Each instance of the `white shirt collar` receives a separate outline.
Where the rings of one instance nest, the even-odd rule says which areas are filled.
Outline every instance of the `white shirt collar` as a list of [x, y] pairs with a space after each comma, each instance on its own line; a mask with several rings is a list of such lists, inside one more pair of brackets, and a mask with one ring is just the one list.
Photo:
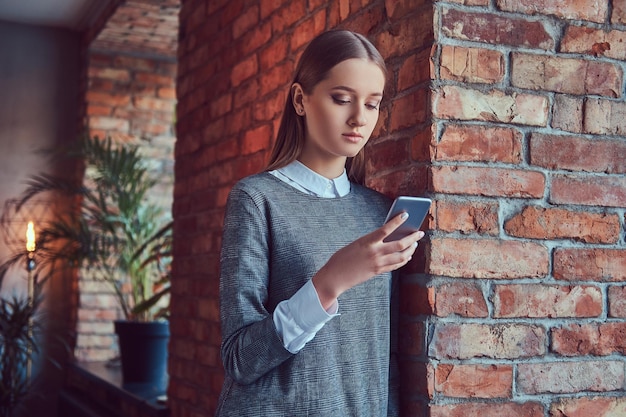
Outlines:
[[350, 192], [350, 182], [347, 176], [345, 169], [341, 175], [334, 179], [329, 179], [315, 172], [299, 161], [296, 160], [286, 166], [274, 171], [269, 172], [274, 175], [300, 190], [319, 197], [330, 198], [342, 197], [346, 195]]

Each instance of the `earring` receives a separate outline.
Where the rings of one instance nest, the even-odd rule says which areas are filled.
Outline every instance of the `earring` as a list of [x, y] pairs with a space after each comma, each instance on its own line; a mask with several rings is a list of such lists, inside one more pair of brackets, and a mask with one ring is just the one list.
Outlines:
[[304, 109], [302, 108], [297, 108], [296, 113], [299, 115], [303, 115], [304, 113]]

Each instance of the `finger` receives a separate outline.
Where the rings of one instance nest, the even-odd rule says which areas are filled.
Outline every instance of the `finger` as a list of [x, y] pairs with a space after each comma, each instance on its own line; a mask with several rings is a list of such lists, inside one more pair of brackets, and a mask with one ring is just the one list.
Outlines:
[[416, 231], [400, 239], [394, 241], [384, 242], [380, 249], [386, 254], [397, 253], [402, 252], [414, 245], [417, 247], [417, 243], [424, 235], [424, 231]]
[[405, 248], [417, 242], [423, 238], [425, 234], [423, 231], [416, 231], [398, 240], [397, 242], [401, 243], [403, 248]]
[[376, 239], [382, 241], [408, 219], [409, 213], [404, 212], [397, 215], [391, 219], [373, 233], [375, 235]]
[[387, 264], [386, 269], [388, 271], [393, 271], [407, 264], [411, 260], [414, 253], [417, 247], [417, 241], [415, 243], [401, 252], [397, 252], [387, 255], [386, 260]]

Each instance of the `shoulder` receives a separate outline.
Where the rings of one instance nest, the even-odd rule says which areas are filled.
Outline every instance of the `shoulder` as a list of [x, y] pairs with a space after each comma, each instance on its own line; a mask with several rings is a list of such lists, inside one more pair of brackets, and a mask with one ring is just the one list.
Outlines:
[[267, 172], [261, 172], [241, 179], [234, 184], [233, 189], [251, 191], [264, 188], [270, 184], [275, 184], [277, 179]]
[[390, 207], [392, 202], [391, 198], [375, 190], [358, 184], [352, 183], [352, 191], [356, 204], [362, 207], [367, 207], [385, 216]]
[[352, 183], [352, 190], [357, 197], [366, 199], [372, 202], [383, 204], [389, 206], [393, 200], [391, 198], [375, 190], [359, 184]]
[[284, 192], [284, 188], [278, 179], [267, 172], [262, 172], [244, 178], [235, 183], [230, 192], [230, 198], [234, 198], [236, 196], [246, 195], [253, 199], [261, 199], [265, 198], [269, 195], [274, 195], [277, 193]]

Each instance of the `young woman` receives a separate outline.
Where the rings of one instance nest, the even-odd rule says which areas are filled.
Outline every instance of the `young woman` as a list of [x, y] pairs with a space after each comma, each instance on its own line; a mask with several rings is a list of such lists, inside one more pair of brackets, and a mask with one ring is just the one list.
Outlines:
[[376, 124], [385, 85], [386, 69], [381, 55], [364, 36], [348, 31], [330, 31], [315, 38], [302, 54], [285, 108], [268, 170], [241, 180], [231, 191], [227, 205], [222, 248], [220, 289], [222, 336], [221, 352], [226, 374], [217, 412], [218, 416], [258, 417], [343, 416], [359, 417], [397, 415], [391, 334], [391, 272], [406, 264], [411, 258], [423, 233], [416, 232], [398, 241], [382, 241], [407, 218], [401, 215], [382, 225], [390, 205], [389, 198], [363, 186], [363, 150]]

